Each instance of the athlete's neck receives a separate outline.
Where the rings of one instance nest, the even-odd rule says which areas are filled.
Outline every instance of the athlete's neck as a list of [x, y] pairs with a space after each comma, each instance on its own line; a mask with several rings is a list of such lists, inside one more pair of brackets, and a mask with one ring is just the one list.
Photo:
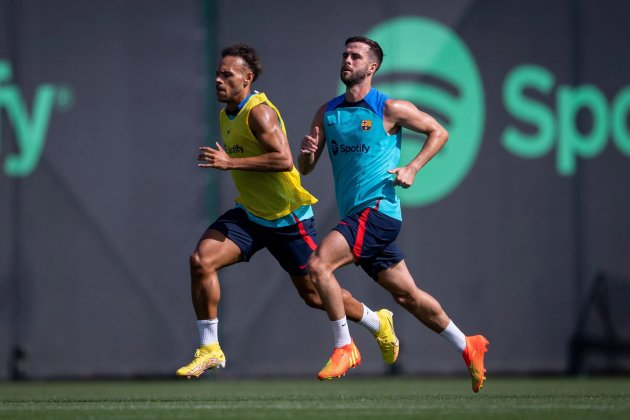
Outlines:
[[346, 101], [352, 103], [357, 102], [363, 99], [367, 96], [371, 89], [371, 83], [365, 81], [362, 83], [351, 86], [347, 86], [345, 96]]
[[235, 116], [245, 104], [249, 98], [252, 94], [248, 91], [248, 92], [245, 96], [241, 97], [239, 101], [230, 101], [226, 106], [225, 112], [229, 115]]

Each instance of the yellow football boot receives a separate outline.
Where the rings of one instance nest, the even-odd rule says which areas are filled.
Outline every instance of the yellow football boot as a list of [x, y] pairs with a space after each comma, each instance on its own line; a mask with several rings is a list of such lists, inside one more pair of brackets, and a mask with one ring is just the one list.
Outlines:
[[216, 369], [225, 367], [226, 360], [225, 356], [220, 347], [219, 343], [215, 343], [210, 345], [204, 345], [197, 349], [194, 355], [194, 357], [191, 363], [177, 370], [176, 375], [180, 377], [190, 378], [193, 377], [198, 377], [207, 370]]
[[373, 333], [379, 346], [384, 361], [388, 364], [393, 364], [397, 359], [399, 351], [399, 341], [395, 333], [393, 323], [393, 313], [386, 309], [382, 309], [376, 312], [380, 322], [379, 332]]

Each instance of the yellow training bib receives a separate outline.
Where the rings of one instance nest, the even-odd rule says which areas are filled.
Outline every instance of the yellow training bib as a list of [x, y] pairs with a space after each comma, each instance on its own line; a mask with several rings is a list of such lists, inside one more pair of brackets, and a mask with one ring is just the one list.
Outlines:
[[[230, 171], [239, 195], [235, 201], [244, 206], [248, 211], [257, 216], [269, 220], [273, 220], [287, 215], [296, 209], [304, 205], [317, 203], [317, 199], [305, 189], [301, 185], [299, 172], [294, 166], [290, 172], [270, 172], [235, 170]], [[285, 125], [277, 108], [269, 101], [264, 93], [257, 93], [252, 95], [234, 118], [230, 119], [223, 108], [220, 112], [220, 127], [224, 144], [224, 148], [228, 155], [236, 158], [257, 156], [267, 152], [254, 136], [249, 126], [249, 114], [254, 107], [264, 103], [275, 111], [282, 129], [286, 136]]]

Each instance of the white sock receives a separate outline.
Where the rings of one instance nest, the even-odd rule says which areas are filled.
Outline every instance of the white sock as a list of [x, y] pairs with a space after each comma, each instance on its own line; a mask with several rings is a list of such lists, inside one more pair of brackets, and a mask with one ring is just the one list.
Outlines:
[[363, 317], [358, 323], [363, 326], [373, 334], [379, 331], [380, 327], [380, 321], [376, 313], [371, 310], [363, 303]]
[[203, 320], [198, 320], [197, 323], [201, 345], [207, 345], [212, 344], [218, 342], [218, 318], [213, 319]]
[[439, 334], [443, 337], [453, 345], [459, 352], [461, 354], [464, 350], [466, 346], [466, 337], [451, 320], [445, 330]]
[[346, 317], [344, 316], [341, 320], [331, 321], [332, 325], [335, 345], [335, 348], [339, 348], [351, 343], [351, 337], [350, 335]]

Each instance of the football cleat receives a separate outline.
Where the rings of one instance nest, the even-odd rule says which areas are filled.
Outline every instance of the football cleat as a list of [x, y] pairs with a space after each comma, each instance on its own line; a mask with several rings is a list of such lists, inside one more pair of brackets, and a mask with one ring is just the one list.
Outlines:
[[395, 333], [393, 323], [393, 313], [386, 309], [382, 309], [376, 312], [380, 322], [379, 331], [373, 333], [374, 337], [375, 337], [380, 349], [382, 357], [387, 364], [393, 364], [397, 359], [399, 351], [399, 341]]
[[361, 354], [352, 340], [351, 343], [335, 349], [332, 355], [326, 364], [318, 374], [317, 376], [319, 380], [328, 380], [344, 376], [348, 369], [358, 366], [361, 362]]
[[472, 336], [466, 337], [466, 346], [462, 354], [463, 357], [472, 379], [472, 390], [476, 393], [483, 389], [484, 383], [486, 379], [485, 375], [486, 371], [484, 367], [484, 358], [489, 342], [486, 338], [481, 335]]
[[190, 378], [193, 377], [198, 377], [207, 370], [216, 369], [225, 367], [226, 359], [218, 343], [216, 343], [209, 345], [203, 345], [195, 352], [194, 357], [191, 363], [177, 370], [176, 375], [180, 377]]

